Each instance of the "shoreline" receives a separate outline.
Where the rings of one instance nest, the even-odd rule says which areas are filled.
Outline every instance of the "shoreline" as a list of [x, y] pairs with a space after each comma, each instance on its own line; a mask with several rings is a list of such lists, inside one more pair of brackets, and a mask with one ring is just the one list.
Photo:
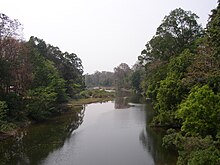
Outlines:
[[72, 100], [67, 103], [67, 106], [73, 107], [78, 106], [82, 106], [88, 104], [100, 102], [105, 102], [113, 100], [115, 98], [82, 98], [84, 99]]
[[[64, 107], [66, 106], [71, 108], [79, 106], [82, 106], [88, 104], [100, 102], [105, 102], [113, 100], [115, 98], [110, 98], [111, 97], [107, 98], [86, 98], [71, 100], [61, 106]], [[30, 126], [34, 123], [36, 122], [31, 121], [28, 121], [24, 122], [24, 124], [26, 126], [19, 127], [18, 125], [18, 128], [11, 131], [5, 132], [0, 131], [0, 141], [16, 136], [17, 132], [22, 128], [26, 128]], [[63, 114], [67, 112], [69, 112], [64, 110], [64, 111], [59, 114], [55, 115], [56, 116], [62, 115]], [[47, 119], [54, 117], [55, 116], [52, 116]], [[46, 118], [45, 122], [47, 120]]]

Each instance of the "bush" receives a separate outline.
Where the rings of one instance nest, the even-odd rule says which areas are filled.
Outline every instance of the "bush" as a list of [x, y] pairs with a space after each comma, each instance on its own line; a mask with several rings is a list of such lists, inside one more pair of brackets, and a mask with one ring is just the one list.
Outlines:
[[193, 88], [190, 94], [187, 98], [183, 103], [181, 103], [180, 107], [178, 110], [178, 114], [177, 116], [183, 120], [183, 124], [181, 128], [181, 130], [189, 134], [198, 134], [202, 136], [211, 135], [215, 137], [220, 130], [220, 115], [219, 117], [220, 111], [220, 95], [215, 94], [211, 89], [209, 89], [208, 85], [201, 87], [196, 86], [198, 87]]
[[46, 118], [53, 113], [56, 112], [55, 109], [55, 102], [57, 98], [57, 93], [54, 92], [51, 88], [47, 87], [39, 87], [38, 89], [32, 90], [29, 91], [27, 97], [27, 103], [26, 107], [28, 111], [28, 116], [35, 120], [42, 120]]
[[4, 124], [6, 121], [6, 115], [8, 108], [7, 110], [7, 105], [5, 101], [0, 101], [0, 125]]
[[82, 91], [78, 97], [79, 98], [92, 98], [90, 97], [95, 98], [110, 98], [114, 97], [115, 93], [114, 95], [114, 92], [108, 92], [104, 90], [94, 89], [90, 90], [88, 90]]
[[168, 136], [167, 134], [163, 139], [163, 146], [167, 148], [173, 148], [178, 149], [179, 153], [179, 155], [177, 165], [187, 165], [185, 164], [192, 165], [219, 165], [220, 163], [220, 150], [219, 145], [220, 147], [220, 142], [218, 137], [214, 138], [218, 140], [214, 140], [211, 136], [205, 136], [207, 137], [203, 138], [200, 136], [189, 136], [185, 135], [184, 136], [182, 132], [177, 132], [172, 129], [167, 130]]

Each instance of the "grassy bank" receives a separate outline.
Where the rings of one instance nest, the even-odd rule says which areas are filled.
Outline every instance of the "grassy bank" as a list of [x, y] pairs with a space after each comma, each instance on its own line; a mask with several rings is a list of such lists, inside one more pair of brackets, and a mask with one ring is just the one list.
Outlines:
[[78, 96], [79, 99], [75, 99], [69, 102], [68, 105], [73, 106], [79, 106], [92, 103], [99, 102], [104, 102], [108, 101], [113, 100], [113, 99], [115, 96], [115, 92], [111, 92], [103, 90], [97, 89], [87, 89], [89, 90], [82, 91]]
[[69, 106], [82, 106], [82, 105], [94, 103], [99, 102], [104, 102], [112, 100], [114, 98], [81, 98], [83, 99], [73, 100], [68, 103]]

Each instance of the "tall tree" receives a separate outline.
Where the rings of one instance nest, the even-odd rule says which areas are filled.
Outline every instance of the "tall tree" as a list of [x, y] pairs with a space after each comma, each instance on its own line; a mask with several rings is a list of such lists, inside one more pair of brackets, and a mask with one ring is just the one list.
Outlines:
[[203, 34], [202, 26], [197, 23], [198, 16], [190, 11], [184, 11], [183, 9], [179, 8], [170, 12], [170, 14], [164, 18], [161, 24], [157, 29], [156, 34], [146, 45], [146, 49], [142, 52], [142, 56], [139, 57], [140, 60], [145, 60], [150, 61], [154, 59], [158, 59], [164, 61], [168, 61], [172, 56], [176, 56], [181, 53], [184, 49], [192, 47], [193, 43], [197, 38], [202, 36]]
[[130, 86], [130, 82], [129, 82], [131, 71], [130, 67], [125, 63], [121, 63], [119, 66], [114, 68], [115, 85], [118, 89], [125, 88], [129, 88]]
[[76, 93], [77, 93], [84, 88], [84, 84], [83, 69], [82, 62], [81, 60], [76, 54], [72, 53], [71, 54], [67, 52], [63, 53], [58, 47], [55, 47], [49, 44], [46, 44], [43, 40], [36, 37], [31, 37], [29, 42], [31, 42], [34, 49], [35, 49], [43, 56], [47, 59], [53, 62], [55, 67], [58, 69], [59, 73], [64, 80], [66, 81], [65, 84], [67, 91], [67, 92], [70, 97], [74, 97]]
[[219, 58], [220, 56], [220, 1], [218, 1], [218, 5], [217, 8], [212, 10], [212, 15], [211, 13], [210, 19], [207, 25], [207, 33], [211, 44], [214, 48], [216, 50], [216, 54]]
[[0, 13], [0, 61], [2, 68], [1, 66], [0, 73], [0, 89], [1, 93], [7, 93], [11, 90], [15, 91], [16, 93], [20, 93], [24, 92], [25, 89], [24, 89], [27, 84], [26, 82], [30, 80], [30, 75], [28, 67], [28, 61], [27, 52], [25, 49], [24, 42], [21, 40], [22, 36], [22, 27], [19, 21], [11, 19], [7, 16], [4, 14]]

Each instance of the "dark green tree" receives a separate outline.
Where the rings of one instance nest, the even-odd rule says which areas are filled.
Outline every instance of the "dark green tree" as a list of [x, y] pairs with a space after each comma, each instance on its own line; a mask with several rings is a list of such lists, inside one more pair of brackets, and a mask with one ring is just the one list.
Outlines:
[[131, 70], [129, 66], [125, 63], [121, 63], [120, 65], [114, 68], [114, 74], [115, 82], [115, 86], [117, 89], [126, 88], [124, 89], [129, 89], [130, 87], [130, 83], [129, 79], [130, 81]]
[[82, 74], [83, 74], [83, 68], [81, 59], [77, 57], [77, 55], [73, 53], [69, 54], [68, 52], [63, 53], [59, 48], [48, 44], [48, 45], [42, 40], [35, 37], [31, 37], [30, 40], [32, 44], [33, 48], [34, 48], [43, 56], [48, 60], [53, 62], [53, 64], [56, 68], [61, 76], [65, 81], [65, 85], [66, 91], [69, 97], [73, 97], [83, 89], [84, 89], [84, 78]]
[[169, 61], [170, 57], [179, 55], [183, 50], [187, 48], [191, 48], [195, 40], [203, 35], [204, 33], [201, 26], [197, 22], [198, 16], [190, 11], [184, 11], [183, 9], [179, 8], [170, 12], [170, 14], [164, 18], [161, 25], [157, 28], [156, 35], [146, 44], [146, 48], [142, 53], [142, 57], [139, 57], [139, 59], [146, 60], [147, 62], [155, 59], [159, 59], [163, 61]]
[[212, 45], [216, 52], [215, 53], [216, 56], [220, 57], [220, 1], [218, 1], [218, 5], [217, 8], [212, 10], [212, 15], [211, 13], [210, 19], [207, 25], [207, 32], [210, 42], [211, 46]]

